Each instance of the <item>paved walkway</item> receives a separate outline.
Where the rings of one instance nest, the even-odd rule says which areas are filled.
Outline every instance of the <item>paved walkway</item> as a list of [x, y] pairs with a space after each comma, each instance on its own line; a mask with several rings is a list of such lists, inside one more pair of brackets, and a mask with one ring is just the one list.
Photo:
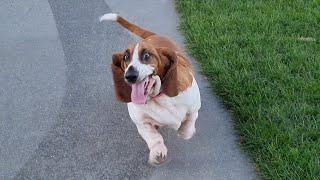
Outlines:
[[111, 74], [109, 67], [112, 52], [124, 50], [130, 42], [136, 42], [137, 38], [113, 22], [98, 23], [98, 17], [104, 13], [116, 12], [135, 23], [160, 34], [167, 35], [183, 45], [183, 38], [177, 30], [178, 19], [171, 0], [141, 0], [137, 1], [127, 0], [75, 0], [71, 1], [59, 0], [39, 0], [17, 1], [4, 0], [0, 2], [0, 84], [0, 179], [164, 179], [256, 179], [253, 169], [239, 148], [230, 118], [230, 114], [222, 108], [216, 97], [212, 93], [203, 77], [198, 74], [197, 79], [201, 90], [202, 106], [197, 123], [197, 134], [189, 141], [180, 140], [172, 130], [162, 130], [169, 152], [168, 163], [155, 169], [147, 164], [148, 152], [147, 146], [139, 136], [134, 124], [130, 120], [125, 105], [117, 102], [114, 97]]

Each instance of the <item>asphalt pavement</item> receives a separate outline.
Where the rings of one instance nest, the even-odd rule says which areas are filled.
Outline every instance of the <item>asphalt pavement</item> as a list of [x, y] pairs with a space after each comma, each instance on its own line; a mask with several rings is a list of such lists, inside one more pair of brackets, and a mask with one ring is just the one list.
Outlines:
[[198, 65], [193, 61], [202, 98], [202, 105], [197, 123], [197, 134], [189, 141], [179, 139], [174, 131], [166, 129], [161, 130], [168, 149], [168, 161], [161, 167], [152, 167], [147, 163], [148, 155], [147, 145], [140, 137], [129, 117], [126, 105], [115, 100], [110, 65], [113, 52], [122, 51], [131, 43], [137, 42], [138, 38], [131, 34], [114, 22], [99, 23], [98, 17], [103, 14], [113, 12], [118, 13], [129, 20], [152, 31], [170, 37], [183, 46], [183, 38], [177, 29], [179, 21], [172, 2], [168, 0], [75, 0], [71, 1], [59, 0], [36, 0], [20, 1], [2, 0], [0, 4], [0, 170], [0, 179], [246, 179], [257, 179], [256, 174], [246, 155], [240, 149], [234, 129], [230, 113], [226, 111], [213, 93], [204, 77], [200, 75]]

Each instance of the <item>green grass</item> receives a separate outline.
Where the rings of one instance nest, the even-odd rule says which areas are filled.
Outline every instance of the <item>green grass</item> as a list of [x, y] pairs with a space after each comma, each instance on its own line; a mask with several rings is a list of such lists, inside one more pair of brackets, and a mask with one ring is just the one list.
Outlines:
[[214, 90], [234, 113], [234, 121], [244, 149], [248, 152], [262, 177], [266, 179], [318, 179], [320, 175], [320, 28], [320, 1], [266, 1], [258, 0], [246, 1], [180, 0], [176, 0], [177, 9], [181, 15], [181, 28], [185, 35], [189, 51], [200, 63], [203, 72], [208, 78]]

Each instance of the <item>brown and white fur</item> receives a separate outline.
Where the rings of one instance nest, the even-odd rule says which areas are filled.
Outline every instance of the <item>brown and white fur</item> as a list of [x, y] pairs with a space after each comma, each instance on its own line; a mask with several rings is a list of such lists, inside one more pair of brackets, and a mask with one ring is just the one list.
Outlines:
[[[137, 127], [139, 133], [146, 142], [150, 150], [149, 159], [149, 163], [153, 165], [159, 165], [165, 161], [167, 154], [167, 150], [162, 136], [158, 131], [158, 127], [167, 127], [178, 131], [178, 135], [185, 139], [190, 139], [196, 131], [195, 124], [201, 104], [199, 89], [190, 63], [180, 48], [168, 38], [162, 37], [152, 32], [143, 29], [129, 22], [116, 14], [106, 14], [100, 17], [100, 21], [108, 20], [111, 21], [116, 21], [125, 28], [142, 38], [140, 42], [129, 47], [122, 53], [117, 53], [113, 54], [111, 67], [115, 84], [115, 91], [118, 100], [127, 103], [130, 116]], [[145, 96], [136, 99], [138, 103], [132, 102], [135, 97], [133, 90], [135, 83], [141, 83], [142, 81], [146, 82], [144, 92]], [[143, 97], [147, 98], [145, 101]]]

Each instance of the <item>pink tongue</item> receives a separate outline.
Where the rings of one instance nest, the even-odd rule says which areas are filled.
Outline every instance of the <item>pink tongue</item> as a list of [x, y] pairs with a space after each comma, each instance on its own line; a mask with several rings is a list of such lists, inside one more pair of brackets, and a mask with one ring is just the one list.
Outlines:
[[147, 96], [145, 94], [145, 88], [147, 84], [148, 78], [145, 78], [144, 80], [138, 83], [132, 84], [131, 100], [133, 103], [140, 104], [145, 104], [146, 100], [147, 100]]

